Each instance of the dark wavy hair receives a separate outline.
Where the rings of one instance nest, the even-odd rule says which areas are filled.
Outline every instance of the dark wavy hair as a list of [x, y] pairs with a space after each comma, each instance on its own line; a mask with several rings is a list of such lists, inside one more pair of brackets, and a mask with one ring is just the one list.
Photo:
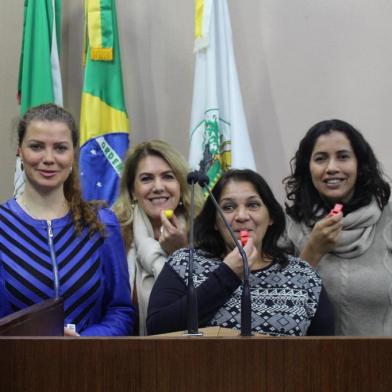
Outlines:
[[[253, 185], [256, 191], [266, 206], [270, 217], [273, 221], [272, 225], [268, 227], [262, 242], [261, 254], [271, 257], [276, 261], [284, 265], [287, 263], [287, 253], [293, 252], [290, 246], [285, 247], [277, 243], [285, 231], [285, 217], [283, 209], [274, 196], [270, 188], [264, 179], [257, 173], [248, 169], [241, 170], [237, 169], [233, 169], [225, 172], [213, 188], [212, 192], [218, 203], [222, 193], [229, 182], [247, 182]], [[225, 243], [220, 233], [215, 227], [215, 223], [217, 219], [217, 212], [210, 195], [206, 201], [202, 210], [195, 222], [195, 243], [198, 248], [208, 251], [215, 257], [221, 257], [225, 255], [226, 251]]]
[[390, 185], [385, 181], [382, 169], [371, 147], [360, 132], [347, 122], [335, 119], [320, 122], [312, 126], [301, 141], [295, 155], [290, 161], [291, 175], [284, 179], [288, 203], [285, 204], [287, 214], [297, 221], [312, 226], [317, 218], [315, 215], [318, 210], [323, 209], [329, 211], [331, 204], [322, 199], [312, 182], [310, 170], [310, 159], [315, 143], [320, 136], [335, 131], [343, 133], [350, 142], [358, 163], [356, 184], [353, 197], [344, 209], [345, 214], [367, 205], [375, 198], [381, 210], [387, 204], [390, 197]]

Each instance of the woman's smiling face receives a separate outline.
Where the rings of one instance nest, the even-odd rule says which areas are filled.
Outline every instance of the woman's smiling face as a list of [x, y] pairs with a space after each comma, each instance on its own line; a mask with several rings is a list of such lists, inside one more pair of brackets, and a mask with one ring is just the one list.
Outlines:
[[18, 148], [18, 153], [22, 160], [26, 177], [27, 183], [36, 189], [42, 192], [48, 192], [61, 188], [69, 176], [71, 171], [74, 158], [74, 151], [71, 132], [66, 123], [59, 121], [42, 121], [34, 120], [28, 126], [21, 144]]
[[318, 137], [315, 144], [311, 155], [309, 167], [313, 185], [322, 197], [332, 202], [341, 202], [346, 203], [351, 199], [354, 194], [357, 177], [358, 162], [350, 142], [344, 133], [332, 130], [330, 133], [324, 134]]
[[175, 210], [179, 204], [180, 198], [180, 184], [175, 175], [172, 169], [164, 159], [155, 155], [148, 155], [140, 160], [137, 167], [133, 190], [133, 198], [137, 200], [138, 204], [145, 212], [154, 227], [161, 226], [161, 221], [160, 214], [162, 210]]
[[[270, 216], [267, 208], [252, 183], [245, 181], [229, 181], [222, 191], [219, 201], [220, 206], [228, 223], [239, 240], [241, 231], [247, 231], [252, 239], [253, 238], [256, 248], [261, 251], [263, 239], [269, 227], [273, 222]], [[216, 226], [225, 242], [227, 250], [234, 249], [234, 244], [227, 230], [219, 216], [217, 214], [216, 219]]]

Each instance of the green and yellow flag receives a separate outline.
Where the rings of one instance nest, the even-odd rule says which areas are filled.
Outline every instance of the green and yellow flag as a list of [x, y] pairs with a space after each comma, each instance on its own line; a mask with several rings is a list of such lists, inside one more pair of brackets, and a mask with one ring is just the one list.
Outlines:
[[85, 72], [82, 95], [80, 129], [80, 171], [83, 194], [86, 200], [98, 199], [104, 200], [111, 206], [118, 195], [119, 177], [123, 168], [122, 160], [128, 148], [129, 142], [129, 130], [128, 117], [124, 100], [122, 73], [115, 0], [85, 0], [85, 40], [84, 50]]

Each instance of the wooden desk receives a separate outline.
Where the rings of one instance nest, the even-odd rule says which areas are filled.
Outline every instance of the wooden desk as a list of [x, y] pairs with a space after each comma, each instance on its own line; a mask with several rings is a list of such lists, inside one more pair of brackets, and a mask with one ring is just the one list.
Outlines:
[[34, 391], [67, 392], [153, 391], [166, 392], [184, 391], [191, 392], [219, 391], [230, 392], [252, 391], [269, 392], [313, 391], [318, 392], [379, 392], [392, 390], [392, 338], [343, 338], [338, 337], [268, 338], [227, 337], [175, 338], [162, 337], [152, 338], [18, 338], [2, 337], [0, 341], [0, 392]]

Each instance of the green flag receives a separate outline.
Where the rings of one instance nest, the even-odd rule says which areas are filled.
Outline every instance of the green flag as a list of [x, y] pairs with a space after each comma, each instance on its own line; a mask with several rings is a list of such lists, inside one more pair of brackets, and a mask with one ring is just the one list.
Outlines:
[[[45, 103], [55, 103], [62, 106], [63, 102], [59, 56], [61, 23], [61, 0], [25, 0], [24, 7], [24, 19], [21, 52], [19, 68], [18, 93], [18, 99], [21, 106], [20, 111], [21, 117], [29, 108]], [[24, 177], [20, 165], [20, 160], [17, 158], [14, 180], [14, 196], [19, 195], [23, 191], [24, 185]]]
[[24, 7], [24, 19], [21, 54], [19, 70], [18, 93], [21, 106], [20, 112], [22, 116], [28, 108], [44, 103], [54, 102], [62, 106], [62, 90], [60, 68], [59, 62], [61, 7], [61, 0], [25, 0]]

